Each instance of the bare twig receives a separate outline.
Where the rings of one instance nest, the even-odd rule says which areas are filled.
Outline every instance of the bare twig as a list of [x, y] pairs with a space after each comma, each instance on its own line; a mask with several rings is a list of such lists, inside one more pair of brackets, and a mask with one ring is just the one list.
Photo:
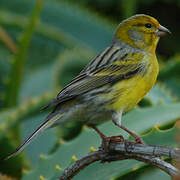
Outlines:
[[3, 44], [7, 44], [5, 45], [10, 49], [12, 53], [16, 53], [17, 51], [17, 46], [10, 36], [9, 36], [5, 30], [0, 26], [0, 39], [5, 43]]
[[155, 146], [140, 144], [134, 143], [134, 141], [126, 141], [123, 143], [114, 143], [113, 141], [109, 147], [110, 152], [111, 151], [115, 151], [121, 153], [126, 153], [142, 155], [153, 156], [164, 156], [172, 159], [176, 159], [176, 158], [180, 159], [180, 149], [178, 148], [171, 148], [160, 146]]
[[92, 163], [96, 161], [101, 161], [102, 163], [128, 159], [133, 159], [147, 163], [151, 164], [161, 169], [167, 173], [171, 176], [176, 176], [180, 174], [179, 170], [169, 163], [168, 163], [159, 157], [163, 156], [174, 159], [180, 159], [180, 149], [176, 148], [174, 149], [161, 146], [151, 146], [140, 144], [138, 144], [133, 141], [126, 141], [122, 143], [116, 142], [111, 142], [109, 145], [109, 150], [108, 152], [104, 151], [103, 143], [99, 151], [93, 152], [74, 162], [70, 167], [66, 168], [62, 175], [61, 175], [59, 179], [62, 180], [70, 180], [83, 169]]
[[75, 161], [70, 167], [66, 168], [62, 175], [61, 175], [59, 179], [62, 180], [69, 180], [71, 179], [83, 169], [90, 164], [97, 161], [102, 160], [107, 156], [107, 153], [106, 153], [102, 151], [95, 151], [97, 152], [90, 153], [79, 160]]

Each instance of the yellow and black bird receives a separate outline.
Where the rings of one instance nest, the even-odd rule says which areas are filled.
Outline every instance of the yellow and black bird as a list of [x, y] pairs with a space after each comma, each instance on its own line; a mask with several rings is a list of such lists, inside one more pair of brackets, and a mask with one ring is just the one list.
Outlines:
[[94, 129], [100, 134], [102, 138], [107, 138], [94, 126], [98, 123], [113, 119], [114, 124], [125, 130], [130, 134], [135, 137], [136, 141], [142, 143], [141, 139], [137, 135], [121, 125], [121, 120], [122, 114], [132, 109], [146, 94], [153, 86], [155, 84], [159, 69], [155, 51], [160, 37], [170, 33], [170, 31], [164, 27], [160, 25], [156, 19], [150, 16], [142, 14], [139, 14], [131, 17], [121, 22], [115, 32], [113, 40], [109, 47], [108, 47], [96, 57], [81, 71], [79, 75], [72, 80], [68, 85], [61, 90], [55, 99], [42, 109], [46, 109], [54, 105], [54, 110], [49, 114], [44, 123], [40, 125], [33, 134], [24, 141], [8, 158], [12, 157], [20, 152], [38, 135], [48, 128], [61, 124], [63, 122], [73, 121], [77, 120], [82, 121], [87, 124], [91, 124]]

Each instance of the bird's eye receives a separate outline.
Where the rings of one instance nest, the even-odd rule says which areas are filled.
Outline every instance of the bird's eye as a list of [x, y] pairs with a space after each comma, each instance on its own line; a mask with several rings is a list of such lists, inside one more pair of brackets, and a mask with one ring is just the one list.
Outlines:
[[151, 28], [152, 26], [152, 25], [148, 23], [146, 24], [145, 25], [146, 28]]

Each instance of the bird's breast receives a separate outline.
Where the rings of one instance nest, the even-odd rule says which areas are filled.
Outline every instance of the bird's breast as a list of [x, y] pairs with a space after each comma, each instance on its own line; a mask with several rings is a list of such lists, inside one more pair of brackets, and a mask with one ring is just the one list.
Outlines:
[[109, 105], [109, 108], [111, 108], [114, 110], [118, 110], [116, 111], [122, 110], [125, 112], [130, 110], [131, 109], [148, 93], [154, 85], [156, 81], [159, 69], [158, 63], [156, 57], [148, 56], [143, 58], [145, 58], [144, 64], [145, 62], [144, 70], [143, 68], [142, 72], [128, 79], [121, 81], [114, 85], [113, 90], [110, 95], [112, 100]]

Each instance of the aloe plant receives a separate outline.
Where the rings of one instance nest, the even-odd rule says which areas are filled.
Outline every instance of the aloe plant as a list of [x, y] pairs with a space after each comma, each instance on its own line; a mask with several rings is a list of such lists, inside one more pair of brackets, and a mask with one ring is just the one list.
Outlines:
[[[117, 26], [115, 22], [107, 19], [101, 15], [97, 15], [94, 10], [87, 9], [87, 7], [80, 6], [71, 1], [45, 0], [0, 0], [0, 27], [7, 36], [0, 35], [0, 135], [0, 145], [1, 149], [0, 158], [4, 158], [17, 147], [23, 139], [31, 133], [45, 118], [49, 111], [41, 113], [39, 109], [54, 98], [60, 89], [64, 87], [72, 78], [76, 76], [91, 59], [111, 42], [113, 35], [113, 29]], [[28, 147], [26, 148], [24, 153], [14, 158], [7, 161], [0, 160], [0, 179], [8, 179], [12, 177], [18, 179], [28, 180], [37, 179], [49, 179], [53, 180], [58, 178], [66, 167], [70, 165], [73, 161], [80, 158], [94, 149], [98, 149], [101, 141], [97, 134], [91, 129], [86, 127], [76, 122], [72, 122], [53, 129], [48, 130]], [[177, 53], [166, 59], [161, 68], [157, 83], [154, 87], [139, 104], [135, 109], [127, 114], [123, 118], [123, 124], [137, 133], [141, 134], [146, 143], [156, 145], [164, 145], [172, 147], [176, 147], [178, 144], [175, 139], [178, 130], [174, 126], [176, 121], [180, 116], [180, 97], [179, 54]], [[149, 165], [136, 161], [128, 160], [103, 164], [96, 163], [79, 173], [74, 179], [95, 179], [99, 180], [114, 179], [122, 180], [134, 178], [135, 179], [170, 179], [169, 175]], [[108, 136], [122, 134], [125, 138], [129, 138], [127, 134], [121, 131], [110, 122], [98, 126]], [[121, 19], [134, 13], [139, 5], [139, 1], [128, 2], [124, 7], [119, 1], [120, 7], [117, 8], [122, 9]], [[7, 46], [8, 39], [16, 45], [18, 51], [12, 51], [11, 47]], [[159, 54], [161, 59], [165, 59], [163, 55]], [[152, 1], [150, 4], [156, 3]], [[174, 52], [178, 48], [174, 48]], [[109, 1], [103, 4], [110, 3]]]

